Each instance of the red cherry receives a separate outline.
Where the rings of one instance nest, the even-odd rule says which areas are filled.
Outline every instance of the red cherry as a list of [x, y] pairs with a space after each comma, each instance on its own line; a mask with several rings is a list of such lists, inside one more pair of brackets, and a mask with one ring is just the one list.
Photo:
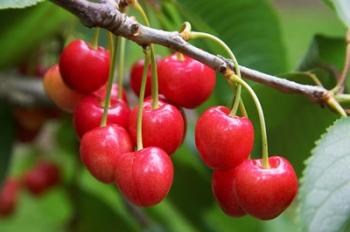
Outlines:
[[[75, 129], [79, 137], [81, 137], [87, 132], [99, 126], [100, 124], [104, 109], [104, 96], [101, 95], [101, 92], [97, 92], [96, 94], [92, 94], [84, 97], [79, 103], [76, 108], [74, 113], [73, 118]], [[122, 100], [117, 99], [117, 94], [113, 93], [111, 100], [107, 118], [107, 124], [117, 124], [125, 128], [127, 128], [129, 120], [130, 110], [126, 102]]]
[[86, 133], [83, 137], [81, 141], [80, 148], [80, 156], [82, 161], [94, 177], [102, 182], [106, 183], [110, 183], [114, 181], [114, 173], [117, 163], [117, 158], [124, 153], [131, 152], [133, 148], [130, 137], [125, 129], [117, 125], [109, 125], [105, 127], [98, 127]]
[[[145, 147], [153, 146], [158, 147], [162, 149], [169, 154], [172, 154], [182, 143], [184, 137], [185, 129], [185, 124], [184, 119], [180, 111], [174, 106], [163, 101], [159, 100], [159, 107], [155, 109], [152, 109], [152, 99], [147, 99], [144, 103], [143, 107], [142, 124], [142, 131], [143, 143]], [[130, 115], [129, 127], [129, 131], [132, 139], [136, 144], [137, 128], [137, 122], [138, 106], [136, 106]]]
[[195, 130], [195, 142], [198, 150], [205, 164], [214, 169], [223, 169], [234, 168], [246, 159], [252, 150], [254, 139], [254, 128], [249, 118], [236, 116], [234, 117], [229, 116], [229, 109], [222, 106], [216, 106], [210, 108], [204, 112], [197, 122]]
[[0, 190], [0, 217], [6, 217], [11, 215], [14, 211], [16, 207], [19, 184], [16, 179], [11, 178], [7, 178], [9, 179], [6, 179], [1, 189]]
[[234, 177], [235, 169], [229, 169], [227, 170], [214, 170], [212, 177], [212, 191], [215, 198], [224, 212], [229, 215], [233, 217], [240, 217], [246, 214], [243, 210], [239, 205], [238, 201], [235, 195]]
[[96, 49], [92, 48], [89, 44], [82, 40], [74, 40], [65, 47], [60, 57], [59, 66], [62, 77], [64, 81], [70, 88], [79, 92], [87, 94], [92, 92], [98, 89], [104, 85], [107, 81], [109, 72], [109, 62], [110, 64], [109, 52], [105, 49], [101, 47]]
[[291, 203], [297, 194], [298, 188], [298, 180], [292, 165], [284, 158], [277, 156], [269, 157], [270, 168], [264, 168], [262, 164], [262, 159], [252, 160], [247, 160], [242, 163], [235, 169], [234, 182], [236, 191], [236, 195], [240, 205], [247, 213], [257, 218], [264, 220], [273, 219], [282, 213]]
[[[131, 69], [130, 78], [130, 85], [134, 93], [139, 97], [141, 85], [142, 79], [143, 70], [144, 66], [144, 60], [142, 59], [135, 63], [134, 63]], [[150, 95], [151, 95], [151, 77], [152, 79], [151, 65], [149, 65], [147, 75], [146, 81], [145, 96], [146, 97]]]
[[208, 99], [212, 92], [215, 86], [216, 78], [215, 71], [209, 67], [189, 57], [184, 56], [184, 60], [179, 60], [176, 53], [161, 60], [158, 64], [159, 84], [160, 92], [165, 95], [166, 98], [177, 105], [187, 108], [194, 108], [198, 106]]
[[71, 89], [63, 82], [59, 69], [58, 65], [57, 64], [48, 69], [48, 70], [45, 74], [43, 84], [44, 82], [44, 88], [46, 93], [51, 100], [61, 109], [65, 111], [70, 113], [73, 112], [76, 106], [82, 97], [83, 95]]
[[153, 147], [149, 147], [138, 151], [129, 153], [125, 153], [120, 157], [115, 173], [115, 182], [119, 189], [129, 201], [136, 205], [143, 207], [148, 207], [157, 204], [167, 196], [173, 181], [173, 165], [169, 155], [159, 148]]
[[52, 163], [48, 161], [40, 161], [34, 168], [26, 173], [23, 178], [23, 184], [28, 191], [34, 195], [38, 196], [41, 195], [47, 191], [51, 188], [57, 185], [60, 181], [60, 171], [56, 164]]
[[[104, 99], [106, 97], [107, 85], [104, 85], [99, 89], [92, 93], [97, 96], [101, 99]], [[118, 86], [117, 84], [113, 84], [112, 86], [111, 95], [111, 101], [116, 101], [118, 98]], [[122, 98], [127, 104], [128, 102], [126, 92], [127, 91], [122, 91]]]

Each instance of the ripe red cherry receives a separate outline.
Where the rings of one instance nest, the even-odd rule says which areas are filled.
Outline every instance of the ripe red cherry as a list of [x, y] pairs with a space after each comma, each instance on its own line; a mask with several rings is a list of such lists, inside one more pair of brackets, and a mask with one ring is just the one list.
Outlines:
[[239, 205], [238, 201], [235, 194], [234, 177], [235, 169], [228, 169], [226, 170], [214, 170], [212, 177], [212, 191], [216, 200], [219, 204], [223, 211], [228, 215], [235, 217], [240, 217], [246, 214], [243, 210]]
[[57, 185], [60, 181], [60, 171], [56, 164], [52, 163], [48, 161], [40, 161], [34, 168], [26, 173], [23, 178], [23, 184], [28, 191], [34, 195], [38, 196], [41, 195], [47, 191], [51, 188]]
[[[97, 96], [101, 99], [104, 99], [106, 97], [107, 85], [104, 85], [99, 89], [92, 93]], [[112, 86], [111, 95], [111, 100], [114, 101], [117, 99], [118, 99], [118, 86], [117, 84], [113, 84]], [[122, 91], [122, 98], [127, 104], [128, 102], [126, 92], [127, 91]]]
[[132, 151], [133, 147], [130, 137], [125, 129], [117, 125], [109, 125], [105, 127], [98, 127], [86, 133], [83, 137], [81, 141], [80, 148], [80, 156], [82, 161], [94, 177], [102, 182], [106, 183], [110, 183], [114, 181], [114, 173], [117, 163], [117, 158], [124, 153]]
[[143, 207], [148, 207], [157, 204], [167, 196], [173, 181], [173, 165], [169, 155], [159, 148], [153, 147], [149, 147], [138, 151], [123, 154], [118, 161], [118, 164], [115, 170], [115, 182], [119, 189], [129, 201], [136, 205]]
[[[180, 146], [183, 140], [185, 132], [185, 123], [182, 114], [176, 107], [161, 100], [159, 102], [159, 107], [155, 109], [152, 109], [152, 99], [147, 99], [144, 103], [143, 109], [142, 122], [142, 131], [143, 143], [145, 147], [154, 146], [163, 149], [166, 153], [171, 154]], [[134, 143], [136, 143], [137, 127], [137, 122], [138, 106], [136, 106], [130, 115], [129, 127], [129, 131]]]
[[0, 190], [0, 217], [6, 217], [11, 215], [14, 211], [16, 207], [18, 191], [19, 187], [18, 181], [12, 178], [7, 178], [9, 179], [6, 179], [1, 189]]
[[[144, 66], [144, 60], [142, 59], [135, 63], [134, 63], [131, 69], [130, 78], [130, 85], [134, 93], [139, 97], [141, 85], [142, 79], [143, 70]], [[149, 65], [146, 81], [145, 96], [146, 97], [150, 95], [151, 95], [151, 80], [152, 74], [151, 69], [151, 65]]]
[[204, 112], [197, 122], [195, 130], [195, 142], [198, 150], [205, 164], [214, 169], [223, 169], [234, 168], [246, 159], [252, 150], [254, 139], [254, 128], [249, 118], [236, 116], [234, 117], [229, 116], [229, 109], [222, 106], [216, 106], [210, 108]]
[[[76, 108], [73, 116], [74, 126], [77, 133], [80, 138], [87, 132], [99, 126], [100, 124], [104, 109], [104, 94], [101, 94], [101, 92], [97, 92], [96, 94], [91, 94], [82, 98]], [[130, 110], [127, 103], [123, 100], [119, 100], [117, 97], [117, 94], [112, 92], [112, 96], [108, 113], [107, 120], [107, 124], [117, 124], [125, 128], [127, 128], [129, 120]]]
[[65, 111], [70, 113], [73, 112], [76, 106], [82, 97], [83, 95], [71, 89], [64, 83], [60, 74], [59, 68], [57, 64], [48, 69], [48, 70], [45, 74], [43, 84], [44, 82], [44, 88], [46, 93], [51, 100], [61, 109]]
[[215, 71], [209, 67], [189, 57], [184, 56], [184, 60], [179, 59], [176, 53], [159, 61], [158, 65], [159, 83], [160, 92], [165, 95], [165, 97], [175, 104], [187, 108], [194, 108], [206, 101], [211, 94], [216, 81]]
[[236, 191], [236, 195], [240, 205], [247, 213], [257, 218], [264, 220], [273, 219], [282, 213], [291, 203], [297, 194], [298, 186], [298, 180], [292, 165], [284, 158], [277, 156], [269, 157], [270, 168], [263, 168], [262, 161], [261, 159], [253, 160], [246, 160], [235, 169], [234, 182]]
[[101, 47], [96, 49], [92, 48], [89, 44], [82, 40], [74, 40], [65, 47], [60, 57], [59, 66], [62, 77], [64, 81], [70, 88], [79, 92], [87, 94], [92, 92], [96, 90], [102, 86], [107, 82], [109, 71], [109, 62], [110, 64], [109, 52], [105, 49]]

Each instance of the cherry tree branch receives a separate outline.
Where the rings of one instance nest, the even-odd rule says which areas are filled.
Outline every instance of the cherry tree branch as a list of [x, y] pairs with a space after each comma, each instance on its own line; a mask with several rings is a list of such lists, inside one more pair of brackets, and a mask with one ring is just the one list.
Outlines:
[[48, 99], [44, 91], [42, 81], [34, 77], [30, 77], [18, 76], [14, 74], [8, 73], [0, 73], [0, 98], [13, 105], [19, 106], [30, 107], [48, 107], [53, 106], [52, 102]]
[[[64, 8], [79, 17], [82, 22], [89, 27], [100, 27], [108, 30], [118, 36], [122, 36], [142, 46], [153, 44], [161, 45], [181, 52], [201, 62], [206, 64], [219, 72], [224, 73], [230, 68], [234, 66], [232, 62], [220, 56], [212, 54], [196, 47], [185, 41], [181, 36], [179, 32], [171, 32], [147, 27], [137, 22], [132, 18], [122, 13], [119, 8], [127, 6], [127, 0], [103, 0], [98, 3], [85, 0], [50, 0], [54, 3]], [[327, 90], [322, 87], [317, 86], [305, 85], [260, 72], [240, 65], [240, 67], [244, 78], [257, 82], [276, 89], [282, 92], [298, 94], [304, 95], [313, 101], [321, 103], [325, 103], [329, 95]]]

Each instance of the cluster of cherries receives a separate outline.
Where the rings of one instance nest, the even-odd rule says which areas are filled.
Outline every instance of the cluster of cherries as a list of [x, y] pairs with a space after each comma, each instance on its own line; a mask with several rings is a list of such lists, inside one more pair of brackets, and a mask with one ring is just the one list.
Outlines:
[[[145, 207], [155, 205], [165, 198], [169, 191], [173, 181], [173, 165], [170, 157], [183, 142], [186, 129], [186, 122], [181, 107], [192, 109], [197, 107], [207, 100], [214, 88], [216, 79], [215, 71], [200, 62], [179, 53], [174, 54], [157, 61], [157, 67], [159, 90], [162, 95], [159, 99], [153, 93], [151, 99], [152, 75], [148, 66], [145, 92], [146, 98], [142, 106], [142, 142], [145, 148], [135, 149], [137, 141], [137, 130], [139, 107], [129, 108], [125, 93], [121, 94], [122, 89], [115, 84], [113, 86], [107, 112], [106, 125], [101, 125], [106, 97], [108, 93], [106, 84], [110, 73], [110, 53], [102, 47], [94, 47], [81, 40], [74, 40], [64, 48], [58, 64], [49, 69], [44, 78], [44, 84], [47, 94], [61, 109], [73, 113], [74, 127], [80, 139], [80, 156], [83, 163], [94, 177], [104, 183], [114, 183], [129, 201], [139, 206]], [[254, 127], [247, 117], [230, 116], [228, 108], [221, 106], [215, 106], [207, 110], [198, 120], [195, 132], [196, 145], [205, 164], [214, 170], [212, 184], [213, 192], [222, 209], [230, 216], [240, 216], [249, 214], [260, 219], [270, 219], [277, 216], [290, 205], [297, 192], [298, 185], [295, 173], [288, 161], [278, 156], [270, 157], [266, 167], [261, 159], [255, 160], [248, 158], [252, 150], [254, 141]], [[140, 61], [133, 65], [130, 76], [130, 84], [136, 95], [140, 93], [144, 61]]]
[[17, 179], [13, 177], [8, 177], [5, 181], [0, 191], [0, 217], [7, 217], [13, 214], [14, 210], [15, 211], [18, 199], [19, 190], [23, 188], [25, 189], [34, 196], [40, 196], [59, 184], [61, 179], [60, 171], [57, 165], [51, 161], [47, 161], [41, 160], [31, 169], [24, 174], [21, 178]]

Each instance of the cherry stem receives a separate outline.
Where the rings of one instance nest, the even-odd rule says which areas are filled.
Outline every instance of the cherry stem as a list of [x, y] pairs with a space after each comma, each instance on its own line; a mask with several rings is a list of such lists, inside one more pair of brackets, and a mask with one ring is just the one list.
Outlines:
[[137, 122], [137, 150], [139, 150], [143, 149], [142, 129], [142, 117], [143, 107], [145, 92], [147, 76], [149, 63], [150, 63], [150, 53], [149, 49], [145, 48], [144, 51], [145, 56], [145, 60], [143, 70], [142, 79], [139, 97], [138, 103]]
[[265, 120], [263, 110], [259, 100], [253, 89], [243, 80], [235, 75], [231, 76], [232, 81], [237, 82], [243, 86], [248, 92], [251, 96], [256, 106], [258, 113], [260, 125], [261, 132], [262, 146], [262, 152], [263, 166], [264, 168], [268, 168], [270, 167], [268, 159], [268, 144], [266, 128]]
[[110, 62], [109, 73], [109, 77], [107, 85], [106, 94], [104, 105], [104, 110], [101, 121], [101, 127], [105, 127], [107, 125], [107, 121], [108, 111], [110, 104], [111, 92], [113, 84], [115, 70], [115, 66], [113, 65], [115, 62], [115, 54], [114, 43], [113, 34], [110, 32], [108, 32], [108, 46], [110, 53], [111, 60]]
[[120, 35], [117, 40], [118, 65], [118, 98], [120, 101], [123, 97], [123, 82], [124, 74], [125, 56], [125, 50], [126, 40], [124, 37], [120, 37]]
[[98, 27], [96, 27], [91, 43], [92, 47], [95, 49], [99, 48], [98, 47], [99, 41], [100, 28]]
[[[151, 43], [150, 45], [150, 56], [151, 58], [150, 63], [151, 61], [152, 78], [151, 82], [152, 88], [152, 109], [154, 109], [158, 108], [159, 104], [159, 97], [158, 77], [156, 59], [155, 54], [154, 47]], [[150, 22], [144, 10], [137, 0], [133, 0], [132, 4], [137, 11], [139, 12], [142, 17], [144, 21], [146, 26], [150, 27]]]
[[344, 85], [350, 70], [350, 29], [348, 29], [346, 37], [346, 43], [347, 43], [345, 55], [345, 59], [343, 69], [340, 77], [338, 81], [336, 86], [331, 90], [334, 93], [339, 93], [343, 92], [344, 88]]
[[337, 94], [336, 96], [335, 94], [335, 99], [340, 103], [350, 103], [350, 94]]
[[[226, 43], [217, 37], [208, 33], [200, 32], [189, 32], [189, 37], [190, 39], [194, 39], [203, 38], [211, 40], [215, 42], [227, 52], [231, 60], [233, 61], [234, 65], [235, 71], [238, 77], [241, 78], [241, 73], [238, 62], [235, 56], [231, 50]], [[241, 100], [241, 86], [242, 85], [238, 84], [235, 91], [235, 96], [233, 104], [232, 103], [232, 108], [229, 115], [232, 117], [236, 115], [239, 105], [243, 103]], [[246, 110], [245, 113], [246, 115]]]
[[343, 117], [347, 117], [347, 113], [346, 112], [337, 101], [336, 98], [331, 96], [327, 101], [328, 106], [332, 109], [338, 113]]

